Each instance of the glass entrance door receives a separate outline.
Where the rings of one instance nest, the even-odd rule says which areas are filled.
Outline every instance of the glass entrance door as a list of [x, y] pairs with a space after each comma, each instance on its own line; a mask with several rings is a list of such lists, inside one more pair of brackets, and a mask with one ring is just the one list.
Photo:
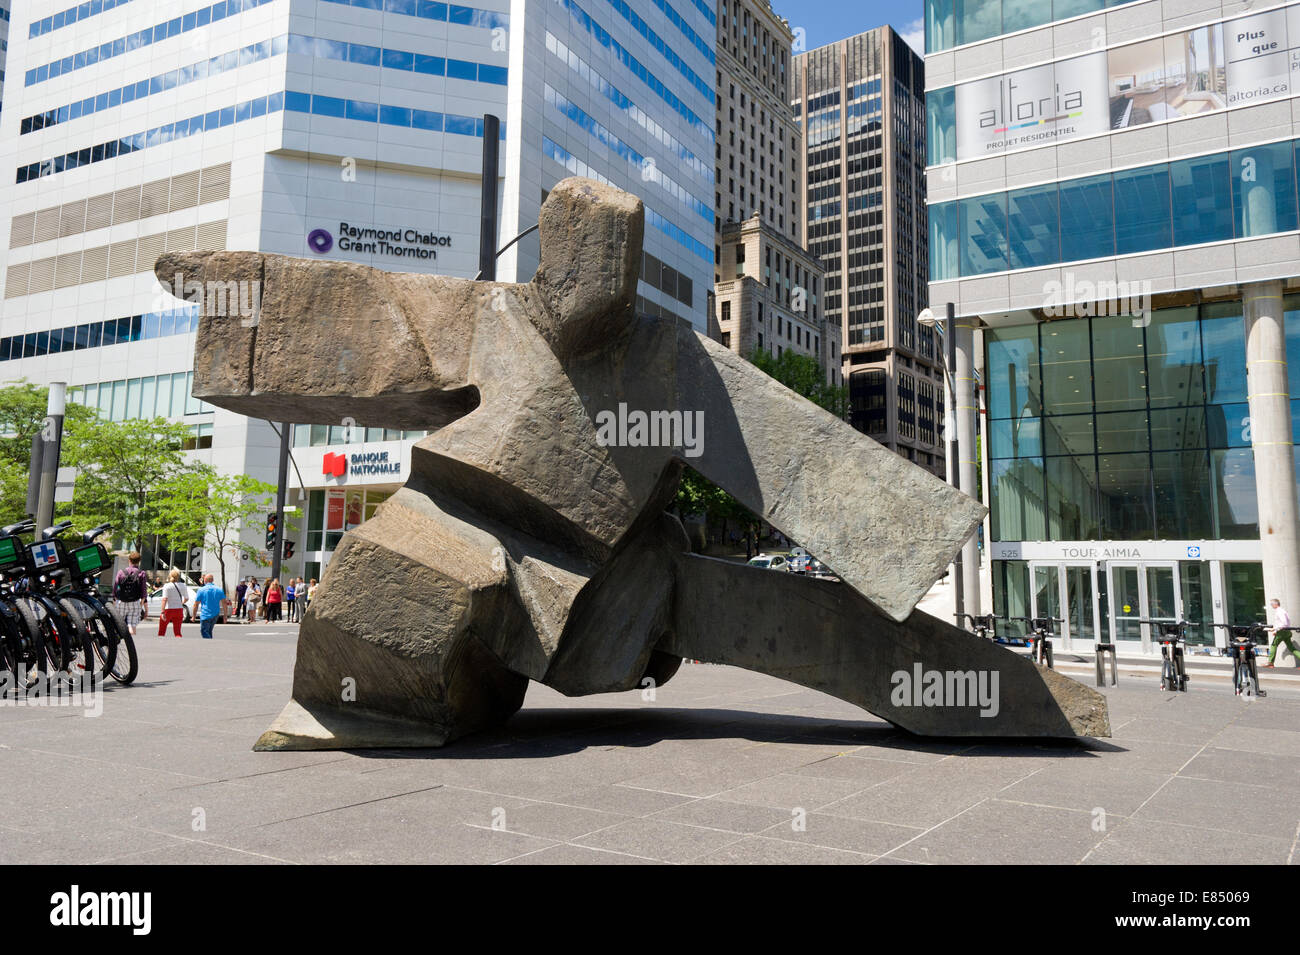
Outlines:
[[1137, 564], [1109, 564], [1111, 623], [1115, 639], [1121, 646], [1127, 643], [1131, 649], [1141, 648], [1142, 652], [1151, 652], [1154, 634], [1152, 626], [1138, 621], [1148, 620], [1173, 622], [1182, 619], [1182, 613], [1178, 569], [1175, 563], [1148, 563]]
[[1091, 563], [1039, 562], [1031, 562], [1032, 583], [1031, 616], [1060, 618], [1053, 628], [1060, 639], [1062, 649], [1091, 652], [1096, 639], [1096, 625], [1098, 617], [1098, 597], [1095, 576], [1095, 565]]
[[1092, 564], [1082, 565], [1066, 565], [1063, 569], [1063, 586], [1065, 601], [1065, 649], [1092, 652], [1096, 640], [1097, 596], [1094, 578], [1095, 568]]

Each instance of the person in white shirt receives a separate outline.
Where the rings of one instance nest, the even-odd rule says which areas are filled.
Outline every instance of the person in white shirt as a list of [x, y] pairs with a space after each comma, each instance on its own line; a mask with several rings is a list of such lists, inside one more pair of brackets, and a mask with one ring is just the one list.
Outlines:
[[1279, 646], [1285, 642], [1294, 657], [1300, 658], [1291, 636], [1291, 623], [1288, 612], [1281, 605], [1279, 599], [1275, 597], [1269, 601], [1273, 611], [1273, 623], [1271, 629], [1274, 634], [1266, 666], [1273, 667], [1276, 654]]
[[173, 568], [168, 574], [168, 583], [164, 586], [162, 596], [162, 609], [159, 619], [158, 637], [164, 636], [168, 622], [173, 624], [175, 638], [182, 637], [181, 629], [184, 613], [183, 608], [189, 597], [188, 589], [183, 581], [179, 570]]

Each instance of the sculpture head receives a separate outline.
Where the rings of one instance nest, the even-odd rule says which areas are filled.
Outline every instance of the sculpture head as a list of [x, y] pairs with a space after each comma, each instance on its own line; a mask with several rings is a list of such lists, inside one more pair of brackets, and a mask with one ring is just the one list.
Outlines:
[[[167, 292], [202, 306], [194, 364], [194, 396], [252, 417], [334, 424], [348, 418], [359, 425], [433, 431], [472, 411], [479, 401], [470, 360], [479, 319], [492, 320], [494, 294], [503, 284], [416, 273], [389, 272], [354, 263], [310, 260], [256, 252], [170, 252], [158, 257], [154, 273]], [[555, 185], [540, 213], [541, 265], [531, 283], [509, 286], [537, 332], [560, 359], [611, 346], [631, 324], [642, 249], [644, 210], [637, 198], [592, 180], [569, 178]]]

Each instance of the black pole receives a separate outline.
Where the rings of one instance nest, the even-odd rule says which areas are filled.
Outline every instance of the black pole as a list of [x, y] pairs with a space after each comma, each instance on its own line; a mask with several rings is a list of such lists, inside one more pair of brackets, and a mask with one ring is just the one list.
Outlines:
[[500, 119], [495, 115], [485, 114], [483, 118], [483, 147], [482, 152], [479, 278], [484, 281], [496, 281], [496, 246], [498, 227], [498, 184]]
[[284, 522], [284, 509], [286, 493], [289, 446], [289, 438], [292, 425], [286, 422], [280, 424], [280, 440], [275, 515], [275, 523], [277, 535], [272, 550], [272, 560], [271, 579], [279, 580], [286, 533]]
[[29, 472], [29, 481], [26, 504], [26, 516], [35, 519], [40, 507], [39, 503], [43, 454], [46, 442], [43, 428], [33, 434]]
[[[946, 306], [946, 319], [945, 323], [948, 378], [951, 383], [953, 420], [947, 422], [947, 452], [951, 467], [952, 486], [957, 490], [961, 489], [960, 466], [956, 436], [957, 428], [958, 403], [956, 366], [955, 304], [949, 301]], [[959, 549], [953, 560], [954, 606], [958, 626], [962, 625], [964, 609], [964, 590], [962, 553]]]
[[61, 454], [61, 446], [66, 398], [66, 385], [60, 381], [50, 384], [46, 418], [42, 422], [41, 437], [46, 441], [41, 454], [36, 521], [36, 533], [53, 524], [54, 501]]

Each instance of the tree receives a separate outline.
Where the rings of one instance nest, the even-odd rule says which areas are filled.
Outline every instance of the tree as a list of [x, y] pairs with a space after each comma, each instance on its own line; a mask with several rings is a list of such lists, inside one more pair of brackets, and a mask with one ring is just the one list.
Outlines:
[[160, 506], [172, 494], [172, 483], [194, 469], [181, 448], [190, 434], [187, 425], [162, 418], [107, 421], [97, 416], [69, 427], [64, 445], [66, 461], [78, 467], [72, 510], [81, 524], [110, 522], [128, 546], [140, 551], [149, 535], [167, 533], [158, 520]]
[[748, 358], [755, 366], [787, 387], [841, 419], [847, 416], [849, 405], [847, 386], [836, 386], [828, 383], [825, 371], [816, 359], [787, 349], [778, 358], [765, 350], [757, 350]]
[[[828, 385], [825, 371], [814, 358], [786, 350], [779, 358], [764, 350], [757, 350], [749, 358], [752, 364], [788, 388], [842, 419], [846, 416], [848, 409], [848, 391], [846, 387]], [[747, 534], [760, 520], [728, 493], [688, 467], [684, 472], [674, 505], [681, 516], [703, 514], [710, 523], [722, 522], [725, 533], [726, 521], [733, 519], [739, 521]]]
[[[48, 388], [20, 380], [0, 387], [0, 523], [9, 524], [22, 520], [26, 515], [27, 480], [31, 470], [31, 455], [32, 439], [42, 428], [48, 405]], [[95, 417], [94, 411], [79, 404], [68, 403], [65, 413], [65, 430], [82, 425]], [[69, 463], [65, 453], [63, 463]]]
[[199, 464], [171, 479], [167, 485], [167, 495], [156, 505], [159, 524], [170, 541], [177, 545], [206, 547], [208, 540], [214, 544], [219, 565], [222, 589], [227, 590], [226, 557], [261, 561], [260, 549], [240, 539], [239, 530], [244, 521], [260, 511], [268, 510], [274, 486], [242, 474], [221, 475], [209, 465]]

